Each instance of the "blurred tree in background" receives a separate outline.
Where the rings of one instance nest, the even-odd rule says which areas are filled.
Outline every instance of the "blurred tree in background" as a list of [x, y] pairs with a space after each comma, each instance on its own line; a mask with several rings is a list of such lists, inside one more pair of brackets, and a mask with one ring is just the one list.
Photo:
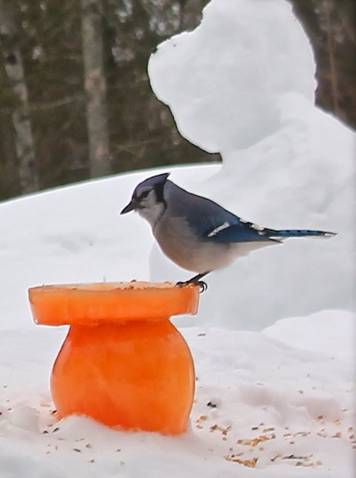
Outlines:
[[[195, 28], [200, 21], [202, 10], [208, 0], [0, 0], [0, 199], [89, 178], [118, 172], [167, 164], [191, 163], [200, 161], [219, 160], [219, 155], [210, 155], [184, 140], [178, 133], [169, 109], [157, 100], [150, 89], [146, 69], [149, 55], [161, 41], [178, 32]], [[315, 99], [319, 105], [337, 115], [350, 126], [356, 127], [355, 108], [355, 2], [351, 0], [289, 0], [311, 40], [316, 58], [318, 86]]]
[[93, 177], [129, 170], [162, 165], [217, 160], [218, 156], [209, 154], [190, 144], [179, 135], [169, 109], [157, 100], [150, 89], [146, 68], [149, 56], [158, 44], [175, 33], [194, 28], [200, 22], [202, 9], [209, 0], [0, 0], [0, 199]]

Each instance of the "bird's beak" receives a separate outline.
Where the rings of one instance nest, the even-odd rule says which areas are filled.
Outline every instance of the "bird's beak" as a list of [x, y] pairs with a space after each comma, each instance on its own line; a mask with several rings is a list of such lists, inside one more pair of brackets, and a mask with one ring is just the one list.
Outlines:
[[133, 198], [122, 210], [120, 213], [121, 214], [125, 214], [131, 211], [136, 209], [136, 200], [135, 202]]

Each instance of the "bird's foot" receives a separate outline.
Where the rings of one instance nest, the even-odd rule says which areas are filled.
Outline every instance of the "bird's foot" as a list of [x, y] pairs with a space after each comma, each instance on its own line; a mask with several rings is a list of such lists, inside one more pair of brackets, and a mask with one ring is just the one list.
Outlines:
[[177, 286], [180, 287], [185, 287], [191, 285], [198, 285], [200, 289], [200, 293], [201, 293], [205, 292], [208, 288], [208, 286], [206, 282], [199, 280], [190, 280], [186, 281], [181, 281], [176, 283]]
[[204, 281], [197, 281], [196, 283], [200, 288], [200, 292], [201, 294], [207, 290], [208, 288], [208, 286], [206, 282]]

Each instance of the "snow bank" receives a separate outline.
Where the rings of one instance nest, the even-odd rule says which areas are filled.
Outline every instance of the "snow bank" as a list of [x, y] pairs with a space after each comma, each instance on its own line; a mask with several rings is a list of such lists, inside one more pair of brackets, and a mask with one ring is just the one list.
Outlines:
[[[202, 315], [209, 324], [223, 323], [233, 328], [242, 327], [258, 328], [282, 317], [309, 314], [323, 308], [351, 308], [353, 302], [355, 206], [353, 163], [356, 151], [355, 135], [337, 120], [314, 106], [314, 65], [311, 47], [301, 27], [294, 17], [289, 3], [282, 0], [213, 0], [205, 9], [201, 25], [194, 32], [180, 34], [164, 42], [150, 58], [149, 71], [152, 87], [157, 96], [171, 107], [181, 133], [192, 142], [209, 151], [220, 151], [223, 157], [223, 167], [215, 176], [197, 184], [196, 191], [213, 198], [242, 217], [265, 226], [277, 228], [314, 228], [338, 232], [338, 236], [329, 241], [302, 239], [289, 240], [283, 247], [266, 248], [239, 260], [229, 269], [212, 274], [208, 279], [210, 290], [203, 300]], [[151, 262], [152, 275], [155, 279], [177, 275], [177, 271], [154, 250]], [[216, 302], [216, 296], [224, 299]]]
[[[306, 317], [299, 317], [284, 319], [278, 321], [263, 331], [267, 336], [276, 339], [286, 344], [299, 350], [321, 353], [330, 358], [334, 359], [347, 360], [352, 361], [355, 356], [354, 346], [356, 337], [355, 320], [355, 315], [351, 312], [340, 310], [324, 310]], [[315, 336], [317, 330], [317, 341]]]

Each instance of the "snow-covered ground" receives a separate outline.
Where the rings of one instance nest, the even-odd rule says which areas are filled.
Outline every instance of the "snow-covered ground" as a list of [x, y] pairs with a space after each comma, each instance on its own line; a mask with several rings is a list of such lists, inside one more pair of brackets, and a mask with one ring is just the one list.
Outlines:
[[[356, 450], [353, 404], [354, 391], [350, 341], [353, 318], [350, 313], [334, 311], [322, 313], [315, 317], [283, 321], [265, 331], [227, 331], [223, 328], [188, 327], [184, 329], [184, 335], [190, 346], [196, 363], [197, 381], [196, 397], [191, 418], [191, 429], [187, 434], [175, 438], [143, 433], [124, 433], [106, 428], [85, 418], [71, 417], [56, 424], [51, 414], [53, 407], [49, 396], [47, 381], [50, 366], [58, 349], [64, 330], [45, 328], [21, 331], [3, 330], [0, 336], [1, 363], [0, 368], [0, 478], [18, 478], [123, 477], [156, 478], [168, 476], [194, 478], [198, 475], [209, 477], [244, 477], [255, 476], [266, 478], [284, 477], [348, 478], [352, 476], [352, 457]], [[291, 337], [303, 336], [308, 321], [306, 348], [302, 340], [290, 345]], [[345, 331], [332, 341], [336, 326]], [[253, 471], [247, 467], [251, 464], [255, 466]], [[312, 341], [317, 345], [310, 350]]]
[[33, 326], [27, 299], [27, 287], [44, 283], [107, 281], [155, 278], [181, 280], [190, 275], [166, 261], [153, 242], [148, 226], [135, 215], [118, 216], [137, 182], [155, 172], [145, 171], [59, 189], [0, 204], [0, 274], [0, 478], [140, 477], [205, 477], [318, 478], [351, 478], [356, 450], [354, 362], [355, 318], [352, 312], [354, 217], [353, 178], [354, 135], [334, 118], [313, 107], [314, 65], [309, 43], [285, 0], [215, 0], [207, 6], [202, 24], [194, 32], [180, 35], [164, 43], [150, 61], [149, 69], [154, 90], [161, 99], [170, 104], [182, 133], [205, 149], [222, 153], [224, 164], [173, 168], [171, 178], [182, 186], [215, 199], [247, 219], [272, 227], [311, 227], [337, 231], [340, 235], [328, 241], [290, 240], [284, 245], [255, 252], [226, 270], [208, 276], [209, 290], [202, 296], [199, 316], [175, 319], [191, 348], [196, 363], [197, 385], [189, 432], [181, 437], [165, 437], [155, 434], [122, 432], [109, 429], [82, 417], [72, 417], [55, 423], [48, 385], [50, 369], [67, 329]]

